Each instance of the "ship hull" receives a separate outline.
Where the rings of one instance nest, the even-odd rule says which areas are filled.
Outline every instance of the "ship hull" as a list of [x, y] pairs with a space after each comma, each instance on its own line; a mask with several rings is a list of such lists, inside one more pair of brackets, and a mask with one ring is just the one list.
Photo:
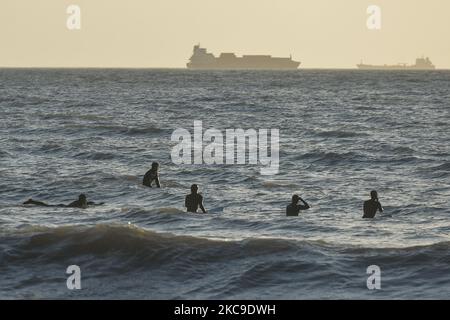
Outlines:
[[202, 64], [198, 64], [188, 63], [187, 66], [188, 69], [199, 70], [296, 70], [300, 66], [300, 62], [293, 62], [289, 63], [264, 63], [260, 64], [244, 63], [220, 63]]
[[359, 64], [358, 66], [357, 64], [358, 69], [363, 70], [391, 70], [398, 71], [396, 70], [409, 71], [416, 71], [414, 70], [420, 71], [435, 70], [435, 67], [428, 67], [408, 66], [385, 66], [367, 65], [363, 65]]

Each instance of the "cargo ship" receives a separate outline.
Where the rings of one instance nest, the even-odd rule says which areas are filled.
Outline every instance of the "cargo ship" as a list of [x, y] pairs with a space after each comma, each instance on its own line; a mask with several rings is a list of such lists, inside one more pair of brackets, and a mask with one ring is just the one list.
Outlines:
[[416, 59], [416, 63], [413, 65], [409, 65], [404, 63], [400, 63], [396, 65], [370, 65], [361, 63], [357, 65], [358, 68], [364, 70], [435, 70], [435, 67], [431, 61], [428, 57], [425, 58], [421, 57], [423, 58], [418, 58]]
[[269, 55], [243, 55], [242, 57], [238, 57], [235, 53], [222, 53], [217, 57], [210, 53], [205, 48], [201, 48], [200, 45], [195, 45], [192, 56], [187, 64], [187, 68], [192, 69], [200, 69], [205, 70], [212, 69], [231, 70], [236, 69], [259, 70], [294, 70], [298, 68], [301, 63], [293, 60], [292, 57], [286, 58], [273, 57]]

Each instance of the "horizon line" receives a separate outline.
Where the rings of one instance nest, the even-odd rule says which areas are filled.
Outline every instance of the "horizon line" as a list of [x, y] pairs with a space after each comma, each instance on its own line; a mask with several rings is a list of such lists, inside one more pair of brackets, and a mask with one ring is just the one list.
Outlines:
[[450, 68], [437, 68], [433, 70], [376, 70], [378, 69], [370, 70], [362, 70], [356, 67], [304, 67], [296, 69], [291, 70], [275, 69], [214, 69], [194, 70], [184, 67], [148, 67], [110, 66], [81, 66], [77, 67], [65, 66], [0, 66], [0, 69], [66, 69], [70, 70], [81, 69], [91, 69], [132, 70], [178, 70], [201, 71], [289, 71], [289, 72], [305, 70], [349, 70], [372, 71], [438, 71], [445, 71], [450, 70]]

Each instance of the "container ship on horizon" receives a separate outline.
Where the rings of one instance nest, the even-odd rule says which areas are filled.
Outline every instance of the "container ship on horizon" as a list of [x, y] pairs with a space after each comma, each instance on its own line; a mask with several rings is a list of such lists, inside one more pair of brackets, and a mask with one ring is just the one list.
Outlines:
[[361, 63], [357, 65], [358, 68], [364, 70], [433, 70], [437, 69], [435, 67], [429, 58], [425, 58], [421, 57], [423, 58], [418, 58], [416, 59], [416, 63], [413, 65], [409, 65], [402, 63], [395, 65], [370, 65]]
[[215, 57], [212, 53], [208, 53], [206, 49], [199, 46], [201, 45], [195, 45], [192, 56], [187, 64], [187, 68], [192, 69], [199, 69], [206, 70], [210, 69], [231, 70], [235, 69], [260, 70], [295, 70], [299, 67], [300, 63], [289, 58], [283, 58], [273, 57], [269, 55], [244, 55], [241, 57], [237, 57], [235, 53], [221, 53], [219, 57]]

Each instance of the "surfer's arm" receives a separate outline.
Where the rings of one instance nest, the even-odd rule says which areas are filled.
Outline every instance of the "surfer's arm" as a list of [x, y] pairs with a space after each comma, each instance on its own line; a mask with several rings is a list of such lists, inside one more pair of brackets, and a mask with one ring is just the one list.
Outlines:
[[309, 204], [301, 198], [300, 197], [300, 202], [301, 200], [304, 205], [302, 206], [301, 204], [300, 209], [302, 210], [306, 210], [310, 208]]
[[159, 178], [159, 176], [156, 176], [155, 181], [157, 187], [160, 188], [161, 188]]
[[381, 213], [384, 211], [380, 202], [377, 202], [378, 208], [378, 209], [380, 212]]
[[203, 213], [206, 213], [206, 211], [203, 205], [203, 197], [200, 196], [199, 206]]

